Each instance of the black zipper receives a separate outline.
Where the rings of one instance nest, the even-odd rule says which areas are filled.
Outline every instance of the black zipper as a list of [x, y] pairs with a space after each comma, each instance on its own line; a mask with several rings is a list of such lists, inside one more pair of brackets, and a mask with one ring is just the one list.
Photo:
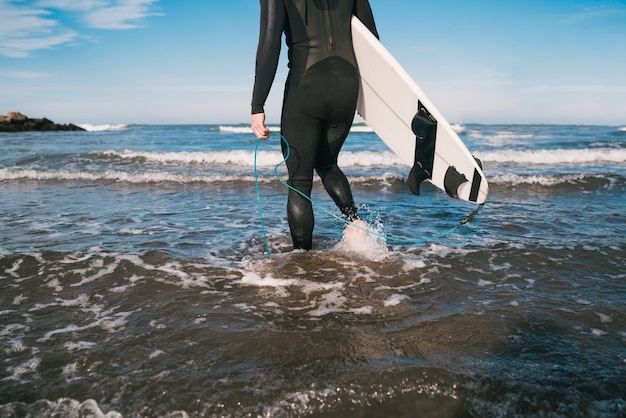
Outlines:
[[335, 11], [331, 9], [330, 4], [329, 4], [331, 0], [326, 1], [327, 5], [326, 10], [328, 14], [329, 32], [329, 45], [331, 49], [334, 49], [335, 47], [334, 32], [333, 32], [335, 25]]

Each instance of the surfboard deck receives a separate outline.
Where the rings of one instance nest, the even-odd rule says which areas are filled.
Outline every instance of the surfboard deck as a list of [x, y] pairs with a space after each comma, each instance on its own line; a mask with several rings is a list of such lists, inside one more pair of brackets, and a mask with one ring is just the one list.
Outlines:
[[479, 161], [475, 159], [447, 121], [410, 76], [380, 42], [363, 24], [358, 18], [353, 17], [352, 22], [353, 43], [361, 78], [361, 85], [357, 107], [358, 113], [391, 150], [411, 168], [407, 180], [409, 187], [414, 194], [419, 194], [419, 186], [424, 181], [428, 181], [440, 189], [446, 191], [451, 197], [481, 204], [486, 201], [488, 194], [488, 183]]

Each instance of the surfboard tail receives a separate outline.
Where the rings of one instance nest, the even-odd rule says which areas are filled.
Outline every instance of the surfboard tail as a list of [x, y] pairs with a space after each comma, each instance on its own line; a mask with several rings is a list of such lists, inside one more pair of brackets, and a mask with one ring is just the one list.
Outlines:
[[[420, 195], [420, 187], [422, 182], [432, 178], [437, 138], [437, 133], [438, 123], [436, 119], [428, 110], [421, 101], [418, 101], [418, 110], [413, 119], [411, 125], [412, 131], [416, 138], [415, 148], [414, 163], [407, 179], [409, 190], [416, 195]], [[469, 181], [465, 174], [459, 172], [455, 166], [450, 165], [447, 169], [445, 174], [443, 187], [446, 193], [451, 197], [455, 199], [459, 199], [459, 188], [465, 183]], [[470, 201], [476, 201], [478, 197], [478, 186], [480, 183], [480, 174], [475, 170], [472, 184], [477, 186], [472, 188], [470, 197]], [[478, 163], [480, 167], [483, 164]]]

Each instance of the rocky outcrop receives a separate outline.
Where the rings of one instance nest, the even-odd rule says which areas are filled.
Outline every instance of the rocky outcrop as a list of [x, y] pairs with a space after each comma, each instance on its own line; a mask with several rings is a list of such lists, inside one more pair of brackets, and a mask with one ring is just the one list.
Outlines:
[[37, 131], [86, 131], [82, 128], [73, 124], [58, 124], [46, 118], [34, 118], [32, 119], [18, 112], [9, 112], [6, 116], [0, 115], [0, 132], [14, 132]]

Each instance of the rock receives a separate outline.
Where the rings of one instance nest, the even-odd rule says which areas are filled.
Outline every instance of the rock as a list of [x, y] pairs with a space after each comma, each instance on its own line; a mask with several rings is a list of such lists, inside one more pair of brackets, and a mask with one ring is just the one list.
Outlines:
[[14, 132], [37, 131], [86, 131], [82, 128], [73, 124], [58, 124], [46, 118], [34, 118], [32, 119], [18, 112], [8, 112], [7, 116], [0, 115], [0, 132]]

